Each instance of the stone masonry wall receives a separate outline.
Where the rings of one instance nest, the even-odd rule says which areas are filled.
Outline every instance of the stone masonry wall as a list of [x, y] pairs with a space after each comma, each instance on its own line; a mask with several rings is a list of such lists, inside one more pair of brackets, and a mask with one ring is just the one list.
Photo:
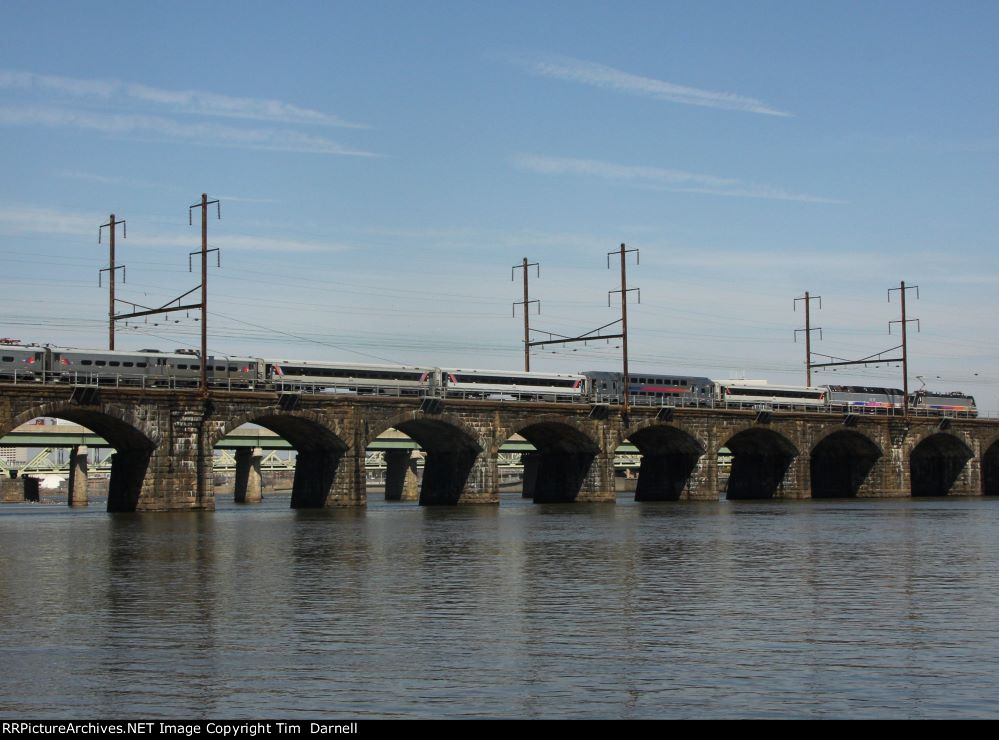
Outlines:
[[[215, 509], [211, 451], [219, 440], [246, 421], [271, 428], [297, 447], [300, 468], [292, 498], [301, 506], [362, 506], [366, 504], [364, 452], [369, 443], [388, 428], [397, 428], [421, 444], [426, 457], [419, 499], [425, 504], [497, 503], [499, 499], [498, 450], [514, 433], [523, 436], [537, 447], [534, 499], [552, 501], [615, 501], [614, 449], [629, 439], [645, 456], [638, 486], [648, 501], [660, 498], [713, 500], [725, 496], [807, 498], [814, 494], [859, 496], [982, 495], [983, 487], [982, 459], [999, 445], [999, 422], [988, 420], [903, 419], [872, 416], [850, 417], [811, 413], [761, 414], [751, 411], [634, 409], [627, 420], [613, 407], [600, 415], [588, 406], [448, 400], [437, 408], [415, 399], [344, 396], [279, 397], [273, 394], [217, 393], [206, 400], [191, 392], [106, 388], [87, 398], [61, 386], [0, 386], [0, 435], [37, 416], [54, 416], [86, 425], [116, 448], [108, 505], [110, 510], [168, 511]], [[722, 470], [722, 449], [732, 451], [731, 465]]]

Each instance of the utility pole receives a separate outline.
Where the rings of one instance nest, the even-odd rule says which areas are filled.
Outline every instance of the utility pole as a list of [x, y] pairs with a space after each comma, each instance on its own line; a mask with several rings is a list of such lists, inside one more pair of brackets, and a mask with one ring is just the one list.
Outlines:
[[[614, 254], [620, 254], [621, 276], [621, 289], [608, 291], [608, 306], [612, 305], [609, 295], [620, 292], [622, 297], [622, 314], [621, 318], [578, 336], [570, 337], [547, 331], [541, 332], [549, 335], [547, 340], [528, 342], [528, 347], [543, 346], [581, 342], [585, 343], [598, 340], [622, 339], [623, 357], [623, 378], [624, 382], [622, 408], [623, 416], [628, 417], [630, 405], [629, 391], [630, 379], [628, 365], [627, 332], [627, 304], [626, 297], [628, 292], [634, 291], [638, 293], [638, 302], [640, 303], [640, 289], [627, 287], [626, 258], [627, 253], [635, 253], [637, 262], [639, 249], [627, 249], [625, 244], [621, 244], [620, 249], [607, 253], [607, 264], [610, 269], [610, 256]], [[615, 334], [602, 334], [602, 330], [620, 323], [622, 327], [621, 333]]]
[[[610, 295], [617, 292], [621, 293], [621, 311], [623, 363], [623, 414], [626, 419], [629, 413], [630, 399], [630, 386], [627, 317], [627, 294], [629, 290], [627, 286], [626, 255], [632, 252], [636, 254], [636, 264], [639, 264], [639, 249], [626, 249], [626, 245], [622, 243], [619, 250], [607, 253], [608, 269], [610, 269], [610, 256], [616, 253], [620, 255], [621, 289], [608, 292], [608, 305], [610, 305]], [[640, 304], [640, 293], [638, 288], [630, 289], [638, 292], [638, 301]]]
[[796, 311], [797, 301], [804, 301], [805, 311], [805, 330], [799, 329], [795, 330], [795, 341], [799, 331], [804, 331], [805, 336], [806, 370], [806, 385], [810, 387], [812, 384], [812, 364], [811, 341], [811, 332], [814, 330], [819, 330], [821, 339], [821, 327], [813, 329], [810, 324], [810, 301], [817, 299], [819, 302], [819, 307], [821, 310], [821, 296], [811, 296], [807, 290], [802, 297], [794, 299], [794, 308]]
[[[916, 290], [918, 299], [918, 286], [907, 286], [903, 280], [898, 288], [893, 288], [888, 290], [888, 299], [890, 303], [892, 291], [900, 291], [901, 297], [901, 320], [889, 321], [889, 334], [891, 334], [891, 324], [901, 323], [902, 327], [902, 344], [880, 351], [857, 360], [848, 360], [828, 355], [819, 355], [827, 358], [830, 362], [812, 363], [809, 353], [809, 369], [846, 366], [861, 366], [878, 365], [885, 363], [901, 362], [903, 370], [903, 415], [908, 416], [909, 404], [907, 357], [907, 336], [906, 327], [908, 322], [917, 322], [917, 331], [919, 327], [919, 319], [908, 319], [906, 313], [906, 290]], [[901, 357], [890, 357], [885, 355], [901, 349]], [[805, 299], [795, 300], [806, 300], [806, 307], [809, 294], [805, 293]]]
[[109, 228], [109, 267], [99, 270], [99, 288], [101, 284], [101, 273], [109, 272], [109, 344], [108, 349], [113, 351], [115, 347], [115, 273], [117, 269], [123, 269], [123, 283], [125, 279], [125, 266], [115, 266], [115, 247], [116, 225], [120, 224], [123, 229], [123, 238], [127, 238], [126, 220], [116, 221], [114, 213], [109, 215], [109, 223], [99, 226], [99, 244], [100, 242], [103, 228]]
[[[219, 249], [207, 249], [207, 207], [216, 203], [219, 220], [221, 216], [219, 200], [208, 201], [207, 195], [203, 193], [201, 203], [189, 206], [189, 224], [192, 224], [191, 210], [198, 207], [202, 208], [202, 249], [189, 253], [189, 271], [192, 270], [192, 255], [201, 254], [202, 278], [201, 284], [157, 308], [148, 307], [131, 301], [120, 301], [135, 308], [132, 313], [112, 315], [112, 321], [126, 321], [130, 319], [180, 311], [201, 310], [201, 327], [200, 374], [200, 391], [206, 398], [208, 394], [207, 371], [207, 258], [208, 252], [217, 252], [217, 265], [220, 266]], [[181, 304], [180, 301], [201, 288], [201, 302], [194, 304]]]
[[524, 368], [525, 372], [530, 372], [530, 335], [529, 312], [529, 303], [538, 303], [538, 312], [540, 315], [540, 301], [536, 300], [529, 300], [528, 279], [529, 266], [535, 266], [537, 271], [536, 276], [539, 277], [540, 273], [539, 263], [530, 263], [527, 257], [524, 257], [522, 264], [513, 266], [511, 272], [511, 280], [515, 280], [515, 269], [523, 269], [523, 301], [513, 303], [513, 315], [515, 318], [515, 309], [516, 305], [522, 305], [524, 317]]
[[[208, 300], [207, 285], [208, 266], [207, 257], [210, 250], [218, 253], [218, 249], [209, 250], [207, 237], [208, 231], [208, 205], [217, 204], [217, 216], [220, 220], [220, 201], [216, 199], [209, 202], [207, 194], [202, 193], [201, 203], [189, 206], [189, 226], [192, 220], [191, 213], [194, 208], [201, 207], [201, 226], [202, 244], [200, 252], [201, 256], [201, 333], [200, 366], [200, 390], [203, 395], [207, 395], [208, 391], [207, 376], [207, 304]], [[195, 251], [189, 254], [189, 261], [191, 256], [199, 252]]]
[[899, 291], [901, 300], [901, 320], [889, 321], [889, 334], [891, 330], [891, 324], [901, 323], [902, 339], [901, 347], [902, 353], [903, 387], [903, 412], [906, 417], [909, 409], [909, 401], [907, 357], [907, 322], [917, 322], [917, 332], [920, 328], [919, 319], [907, 319], [906, 308], [906, 290], [916, 290], [916, 297], [919, 298], [918, 286], [906, 286], [905, 282], [901, 280], [899, 288], [889, 289], [888, 294], [889, 303], [893, 291]]

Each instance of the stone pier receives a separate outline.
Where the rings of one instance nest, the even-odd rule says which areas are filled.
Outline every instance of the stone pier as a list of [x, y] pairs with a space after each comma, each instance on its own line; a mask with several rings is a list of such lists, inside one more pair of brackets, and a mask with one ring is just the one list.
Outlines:
[[534, 498], [540, 463], [540, 455], [534, 451], [533, 453], [521, 453], [521, 460], [523, 468], [522, 479], [522, 497], [532, 499]]
[[410, 450], [388, 450], [383, 453], [386, 462], [385, 485], [385, 501], [418, 501], [420, 497], [420, 487], [417, 470], [417, 461]]
[[69, 460], [68, 499], [68, 506], [89, 506], [88, 491], [88, 448], [84, 444], [72, 447]]
[[262, 499], [262, 482], [261, 463], [263, 456], [263, 451], [259, 448], [239, 448], [235, 452], [236, 465], [234, 487], [234, 502], [239, 503], [259, 503]]

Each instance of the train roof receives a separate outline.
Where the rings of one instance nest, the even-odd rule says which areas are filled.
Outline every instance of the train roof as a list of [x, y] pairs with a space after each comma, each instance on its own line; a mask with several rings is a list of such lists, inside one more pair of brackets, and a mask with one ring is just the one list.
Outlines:
[[731, 386], [741, 388], [754, 389], [758, 389], [764, 392], [771, 391], [793, 391], [824, 392], [828, 389], [824, 387], [814, 386], [803, 386], [771, 384], [766, 381], [761, 381], [730, 380], [726, 381], [715, 381], [721, 386]]
[[382, 371], [397, 370], [414, 370], [431, 371], [436, 368], [431, 367], [400, 365], [339, 362], [328, 362], [308, 360], [294, 360], [266, 358], [264, 362], [271, 365], [288, 365], [315, 368], [325, 368], [342, 370], [349, 369]]
[[183, 352], [153, 350], [149, 349], [133, 350], [115, 350], [84, 348], [49, 346], [48, 348], [57, 353], [70, 353], [97, 356], [128, 357], [154, 355], [164, 357], [183, 357], [188, 358], [192, 357], [196, 358], [200, 355], [196, 353], [193, 355]]
[[865, 386], [833, 385], [827, 385], [822, 386], [834, 392], [857, 393], [867, 393], [889, 395], [903, 395], [903, 389]]
[[[169, 351], [147, 348], [136, 350], [83, 349], [79, 348], [50, 346], [49, 348], [54, 352], [62, 354], [71, 353], [97, 357], [101, 356], [122, 357], [148, 356], [167, 358], [183, 358], [188, 361], [197, 360], [200, 356], [199, 352], [192, 350], [179, 350]], [[245, 356], [221, 354], [216, 352], [209, 354], [209, 361], [251, 361], [256, 362], [257, 358]]]
[[563, 378], [582, 379], [582, 374], [566, 373], [552, 373], [517, 371], [492, 369], [470, 368], [441, 368], [442, 372], [449, 373], [481, 374], [486, 375], [493, 375], [514, 378], [522, 377], [525, 378]]
[[[712, 383], [711, 379], [705, 376], [695, 376], [677, 373], [650, 372], [638, 370], [629, 371], [629, 378], [633, 380], [637, 377], [658, 378], [679, 380], [696, 381], [706, 383]], [[580, 373], [586, 377], [603, 379], [612, 378], [620, 378], [623, 374], [619, 371], [603, 371], [587, 370]]]
[[973, 399], [973, 397], [960, 391], [942, 392], [921, 389], [916, 391], [912, 394], [913, 396], [924, 397], [951, 398], [964, 398]]

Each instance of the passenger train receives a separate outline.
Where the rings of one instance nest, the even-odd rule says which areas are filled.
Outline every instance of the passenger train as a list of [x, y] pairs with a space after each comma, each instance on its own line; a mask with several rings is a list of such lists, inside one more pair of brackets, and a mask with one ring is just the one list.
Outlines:
[[[559, 402], [620, 403], [623, 397], [623, 373], [596, 370], [570, 374], [284, 360], [216, 355], [208, 358], [206, 372], [211, 388], [305, 392]], [[897, 414], [903, 410], [904, 391], [890, 388], [834, 385], [807, 387], [771, 384], [764, 380], [715, 380], [701, 376], [667, 375], [638, 372], [629, 375], [629, 402], [634, 405], [716, 407], [826, 411], [838, 413]], [[0, 382], [33, 382], [150, 387], [194, 388], [199, 384], [201, 367], [199, 355], [191, 349], [166, 352], [150, 349], [132, 351], [89, 350], [25, 344], [0, 339]], [[974, 398], [959, 392], [942, 393], [921, 390], [909, 395], [909, 407], [914, 414], [977, 417]]]

